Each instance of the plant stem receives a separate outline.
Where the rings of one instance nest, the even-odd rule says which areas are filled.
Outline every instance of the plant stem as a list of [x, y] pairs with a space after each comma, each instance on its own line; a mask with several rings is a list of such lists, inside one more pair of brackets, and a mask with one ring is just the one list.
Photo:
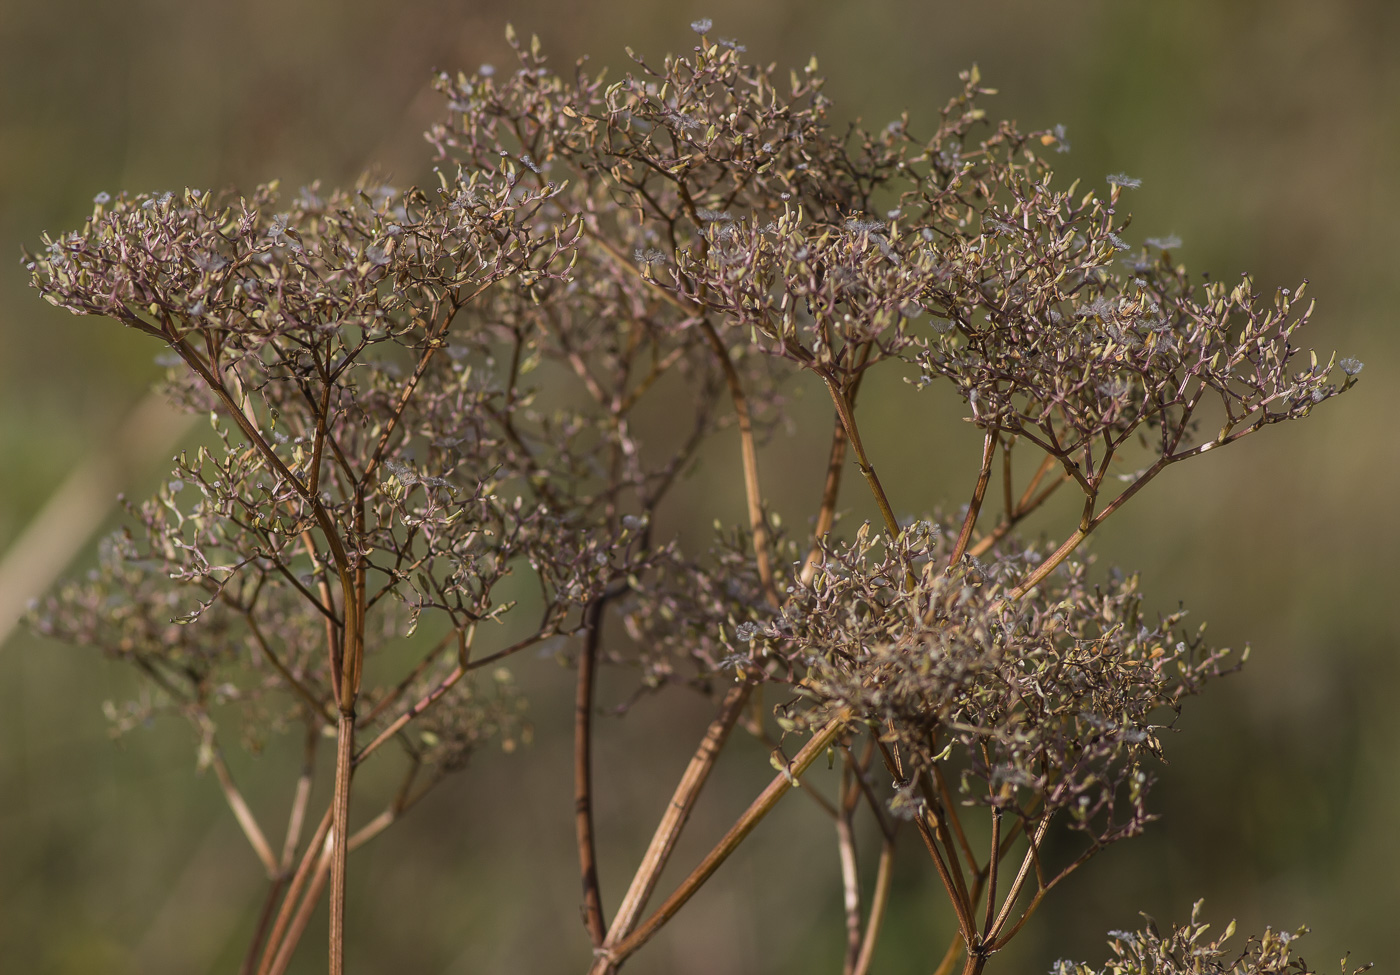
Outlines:
[[773, 574], [766, 522], [762, 507], [762, 498], [758, 477], [757, 454], [748, 402], [737, 372], [721, 339], [707, 319], [701, 319], [701, 326], [722, 367], [738, 421], [745, 486], [745, 494], [759, 579], [771, 604], [776, 607], [781, 603]]
[[269, 880], [275, 880], [281, 872], [278, 861], [253, 813], [233, 781], [217, 742], [213, 737], [211, 723], [206, 730], [209, 761], [214, 769], [226, 801], [241, 829], [265, 870]]
[[1001, 839], [1000, 834], [1002, 810], [995, 806], [992, 811], [992, 823], [985, 911], [982, 933], [984, 939], [990, 935], [997, 889]]
[[1001, 521], [995, 529], [970, 547], [968, 551], [975, 557], [980, 557], [1009, 533], [1024, 518], [1038, 508], [1061, 486], [1069, 481], [1068, 476], [1060, 475], [1032, 499], [1018, 506], [1012, 518]]
[[607, 931], [603, 915], [597, 870], [591, 799], [591, 735], [594, 681], [596, 670], [598, 645], [601, 633], [604, 600], [601, 596], [590, 604], [585, 614], [586, 635], [578, 663], [578, 678], [575, 706], [574, 765], [576, 834], [580, 863], [585, 923], [595, 948], [603, 945]]
[[337, 757], [332, 829], [333, 835], [329, 936], [329, 975], [344, 975], [345, 902], [347, 871], [350, 788], [354, 765], [355, 712], [352, 703], [342, 704], [337, 731]]
[[459, 656], [459, 665], [425, 695], [402, 712], [356, 755], [353, 763], [357, 766], [397, 733], [410, 721], [435, 703], [469, 672], [500, 659], [510, 656], [543, 640], [552, 631], [542, 630], [496, 653], [474, 660], [465, 660], [465, 649]]
[[593, 967], [592, 972], [611, 971], [643, 945], [673, 917], [786, 794], [797, 785], [797, 780], [806, 770], [845, 730], [850, 717], [849, 712], [843, 711], [831, 718], [799, 751], [786, 770], [779, 774], [750, 806], [719, 842], [664, 903], [630, 935], [611, 947], [606, 947]]
[[287, 881], [286, 876], [279, 876], [271, 881], [251, 940], [239, 970], [240, 975], [253, 975], [262, 945], [272, 919], [273, 911], [276, 906], [278, 897]]
[[967, 548], [983, 502], [990, 477], [992, 464], [999, 436], [995, 430], [989, 430], [985, 435], [982, 461], [974, 491], [970, 501], [961, 531], [949, 561], [948, 570], [952, 568], [961, 559]]
[[996, 919], [986, 934], [987, 940], [995, 940], [1010, 915], [1026, 881], [1031, 866], [1038, 856], [1038, 848], [1050, 823], [1051, 815], [1044, 814], [1034, 834], [1027, 832], [1028, 849], [1016, 876], [1009, 890]]
[[864, 448], [851, 406], [835, 377], [821, 367], [812, 366], [826, 384], [862, 474], [866, 479], [879, 509], [886, 528], [891, 538], [899, 536], [899, 527], [885, 492]]
[[315, 859], [315, 870], [309, 886], [289, 926], [287, 933], [269, 970], [267, 975], [283, 975], [290, 962], [301, 937], [324, 891], [330, 872], [331, 850], [324, 850], [320, 856]]
[[944, 814], [951, 822], [960, 848], [967, 861], [969, 869], [974, 876], [981, 876], [983, 871], [978, 865], [962, 826], [951, 791], [948, 787], [939, 765], [934, 764], [933, 777], [938, 789]]
[[298, 847], [313, 784], [315, 756], [320, 737], [318, 726], [307, 720], [302, 767], [296, 786], [285, 835], [281, 861], [281, 874], [289, 874]]
[[835, 820], [842, 881], [843, 903], [846, 925], [846, 954], [842, 975], [852, 975], [862, 946], [861, 913], [858, 864], [851, 817], [843, 800], [841, 812]]
[[732, 687], [724, 698], [719, 713], [709, 726], [701, 743], [691, 760], [666, 809], [609, 929], [604, 946], [615, 945], [630, 935], [658, 881], [664, 867], [724, 744], [747, 703], [753, 685], [742, 683]]
[[314, 868], [322, 859], [326, 844], [326, 838], [331, 827], [333, 810], [328, 808], [299, 864], [285, 895], [264, 951], [263, 960], [258, 969], [258, 975], [271, 975], [271, 967], [279, 951], [304, 887]]
[[821, 556], [823, 540], [830, 530], [834, 521], [835, 508], [839, 495], [841, 474], [843, 469], [847, 444], [844, 425], [838, 412], [835, 421], [822, 496], [813, 533], [813, 542], [800, 573], [799, 578], [804, 585], [810, 584]]
[[875, 887], [872, 897], [870, 910], [856, 963], [852, 971], [852, 975], [867, 975], [888, 903], [893, 871], [895, 845], [892, 837], [886, 837], [883, 842], [881, 853], [878, 863]]

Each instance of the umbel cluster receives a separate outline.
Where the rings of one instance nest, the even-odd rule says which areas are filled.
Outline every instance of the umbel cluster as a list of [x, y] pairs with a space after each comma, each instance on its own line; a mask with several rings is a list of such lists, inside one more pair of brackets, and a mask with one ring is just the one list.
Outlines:
[[[834, 124], [816, 63], [789, 73], [750, 64], [703, 20], [691, 55], [635, 64], [623, 78], [549, 69], [537, 43], [512, 40], [519, 68], [437, 79], [447, 110], [430, 132], [435, 181], [404, 190], [367, 177], [356, 189], [99, 195], [86, 225], [25, 258], [35, 286], [53, 305], [136, 328], [163, 346], [168, 396], [213, 426], [103, 549], [99, 568], [55, 593], [35, 614], [39, 630], [131, 663], [147, 679], [140, 697], [111, 711], [122, 729], [164, 714], [187, 719], [269, 881], [244, 971], [284, 972], [318, 903], [330, 897], [330, 970], [343, 971], [349, 854], [399, 819], [488, 740], [514, 751], [532, 735], [514, 673], [552, 647], [574, 670], [574, 818], [591, 973], [613, 973], [667, 923], [787, 793], [805, 791], [833, 822], [840, 855], [843, 971], [868, 972], [890, 899], [896, 858], [920, 860], [945, 890], [954, 939], [928, 948], [929, 969], [981, 973], [1062, 880], [1109, 844], [1143, 831], [1161, 738], [1185, 700], [1241, 660], [1182, 626], [1181, 614], [1148, 615], [1134, 575], [1093, 569], [1080, 544], [1166, 468], [1308, 412], [1353, 385], [1361, 363], [1303, 352], [1294, 339], [1312, 312], [1303, 287], [1260, 296], [1251, 281], [1193, 283], [1166, 240], [1129, 243], [1123, 175], [1092, 185], [1054, 178], [1048, 159], [1066, 146], [1064, 129], [1027, 132], [986, 116], [976, 69], [924, 132], [905, 117], [874, 131]], [[716, 708], [631, 880], [598, 875], [593, 794], [594, 680], [600, 666], [631, 668], [641, 693], [704, 693]], [[900, 522], [895, 513], [923, 503], [882, 480], [862, 434], [861, 392], [894, 381], [954, 388], [983, 448], [950, 512]], [[1194, 918], [1168, 934], [1114, 932], [1106, 968], [1060, 962], [1057, 973], [1308, 972], [1285, 933], [1271, 931], [1231, 949]], [[736, 729], [769, 742], [774, 779], [674, 889], [655, 889], [711, 771]], [[764, 493], [789, 472], [765, 468], [761, 447], [776, 426], [796, 422], [789, 394], [802, 381], [830, 397], [808, 522], [778, 522]], [[258, 750], [285, 736], [306, 755], [279, 843], [250, 810], [222, 758], [229, 737]], [[736, 455], [736, 524], [719, 524], [710, 545], [680, 545], [673, 490], [711, 440]], [[368, 762], [402, 764], [402, 788], [382, 811], [356, 802], [355, 773]], [[856, 467], [880, 517], [847, 530], [839, 521], [841, 472]], [[1027, 541], [1017, 528], [1054, 496], [1073, 495], [1072, 518]], [[314, 787], [333, 741], [334, 788]], [[858, 856], [856, 832], [877, 837], [874, 858]]]

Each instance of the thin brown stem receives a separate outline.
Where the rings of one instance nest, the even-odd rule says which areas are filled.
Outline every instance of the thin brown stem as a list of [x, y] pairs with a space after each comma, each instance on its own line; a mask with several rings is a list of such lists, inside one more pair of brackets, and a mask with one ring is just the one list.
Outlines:
[[737, 418], [741, 445], [741, 458], [744, 472], [745, 494], [759, 579], [771, 604], [776, 607], [781, 603], [773, 573], [766, 520], [763, 510], [758, 475], [757, 450], [747, 398], [738, 374], [720, 337], [708, 320], [702, 319], [700, 324], [723, 370]]
[[323, 450], [326, 439], [330, 399], [333, 387], [329, 382], [323, 386], [321, 402], [315, 412], [316, 426], [314, 436], [308, 491], [313, 495], [319, 495], [320, 478]]
[[354, 764], [359, 765], [397, 733], [410, 721], [435, 703], [464, 677], [466, 673], [497, 660], [514, 654], [544, 639], [546, 632], [540, 631], [496, 653], [477, 660], [465, 661], [459, 656], [459, 664], [430, 691], [400, 714], [354, 757]]
[[844, 465], [847, 443], [844, 425], [838, 412], [836, 416], [821, 500], [813, 535], [813, 542], [800, 573], [799, 578], [804, 585], [810, 584], [821, 558], [822, 542], [834, 523], [835, 509], [839, 496], [841, 475]]
[[[859, 765], [853, 763], [856, 780], [883, 837], [887, 840], [892, 840], [895, 835], [895, 826], [888, 820], [882, 805], [874, 793], [869, 781], [866, 770]], [[850, 750], [843, 745], [843, 752], [850, 758]]]
[[420, 767], [419, 761], [415, 758], [407, 769], [402, 783], [393, 800], [385, 810], [350, 836], [347, 844], [349, 852], [353, 852], [377, 836], [395, 822], [440, 780], [440, 775], [415, 793], [411, 789]]
[[329, 723], [334, 721], [334, 712], [325, 702], [316, 698], [289, 670], [271, 648], [264, 636], [251, 608], [244, 608], [243, 612], [249, 631], [262, 654], [293, 691], [316, 713]]
[[1024, 580], [1006, 595], [1005, 602], [1014, 602], [1019, 600], [1035, 587], [1068, 558], [1090, 532], [1082, 528], [1078, 528], [1065, 540], [1057, 550], [1048, 557]]
[[883, 841], [869, 915], [861, 941], [860, 952], [850, 975], [867, 975], [878, 939], [882, 923], [888, 904], [893, 872], [895, 845], [892, 837], [887, 837]]
[[276, 473], [287, 481], [309, 505], [332, 553], [340, 580], [344, 599], [344, 644], [338, 672], [333, 674], [339, 686], [338, 703], [339, 707], [338, 756], [335, 789], [335, 846], [330, 918], [329, 951], [329, 975], [343, 975], [345, 851], [345, 835], [348, 824], [350, 778], [354, 731], [354, 702], [358, 692], [363, 661], [362, 568], [353, 568], [335, 524], [318, 495], [311, 493], [306, 485], [289, 470], [214, 371], [218, 363], [205, 363], [199, 354], [171, 331], [169, 341], [223, 405], [240, 429]]
[[288, 820], [281, 860], [281, 870], [284, 875], [289, 872], [299, 844], [313, 784], [315, 756], [320, 738], [319, 727], [307, 720], [301, 773], [298, 778]]
[[994, 807], [992, 811], [992, 825], [989, 858], [985, 913], [982, 928], [984, 941], [990, 933], [997, 891], [997, 876], [1000, 858], [1002, 809]]
[[[273, 470], [289, 484], [311, 507], [314, 517], [321, 528], [331, 549], [344, 588], [348, 598], [353, 588], [349, 575], [349, 562], [333, 522], [318, 496], [311, 494], [299, 478], [289, 470], [220, 379], [214, 373], [214, 364], [208, 363], [181, 338], [175, 336], [168, 336], [172, 346], [199, 376], [212, 393], [219, 399], [235, 423]], [[347, 605], [347, 625], [351, 614]]]
[[917, 829], [933, 861], [957, 918], [960, 933], [964, 941], [969, 944], [973, 943], [975, 936], [970, 910], [941, 853], [937, 841], [924, 816], [919, 816], [914, 820]]
[[843, 975], [853, 975], [862, 944], [861, 903], [857, 854], [851, 816], [843, 811], [835, 820], [842, 882], [843, 900], [847, 937]]
[[603, 914], [597, 869], [592, 810], [591, 739], [593, 700], [593, 689], [602, 624], [603, 598], [591, 602], [585, 614], [586, 635], [578, 663], [578, 677], [575, 702], [574, 769], [576, 835], [580, 865], [585, 925], [595, 948], [603, 945], [607, 931]]
[[757, 452], [747, 398], [737, 371], [721, 338], [699, 308], [669, 291], [639, 269], [613, 244], [592, 231], [587, 231], [594, 242], [619, 267], [628, 270], [649, 283], [660, 297], [686, 314], [697, 319], [723, 371], [737, 417], [741, 442], [741, 458], [744, 472], [746, 501], [759, 577], [770, 603], [776, 607], [780, 601], [772, 571], [771, 555], [768, 550], [768, 532], [762, 509], [762, 501], [758, 477]]
[[978, 478], [968, 508], [961, 531], [949, 560], [948, 569], [952, 569], [962, 557], [967, 548], [982, 505], [990, 478], [992, 464], [998, 442], [998, 434], [996, 430], [990, 430], [985, 434], [983, 455]]
[[825, 382], [861, 471], [869, 486], [890, 537], [898, 537], [899, 527], [885, 492], [864, 448], [851, 406], [835, 377], [820, 367], [812, 367]]
[[354, 766], [355, 712], [353, 706], [342, 703], [337, 732], [337, 756], [332, 834], [333, 838], [331, 880], [329, 939], [329, 975], [342, 975], [344, 968], [345, 903], [347, 872], [350, 789]]
[[1007, 522], [1015, 518], [1015, 508], [1013, 502], [1012, 467], [1012, 451], [1015, 441], [1014, 435], [1010, 435], [1003, 446], [1002, 455], [1002, 482], [1004, 515]]
[[302, 935], [324, 891], [331, 872], [332, 850], [326, 847], [315, 861], [315, 870], [306, 893], [288, 927], [287, 932], [268, 971], [268, 975], [284, 975]]
[[1003, 538], [1021, 521], [1031, 513], [1039, 508], [1058, 488], [1070, 480], [1062, 475], [1054, 480], [1029, 502], [1017, 510], [1015, 516], [1011, 519], [1001, 521], [994, 530], [969, 548], [969, 553], [975, 557], [980, 557]]
[[270, 880], [275, 880], [281, 872], [278, 860], [255, 817], [233, 780], [217, 744], [210, 734], [205, 743], [210, 763], [215, 772], [227, 803], [246, 838], [263, 866]]
[[716, 718], [712, 721], [669, 802], [610, 927], [605, 945], [615, 945], [630, 935], [655, 887], [666, 863], [720, 752], [743, 711], [753, 686], [742, 682], [732, 687], [726, 695]]
[[999, 950], [1012, 940], [1015, 936], [1031, 918], [1048, 893], [1067, 877], [1090, 859], [1102, 848], [1096, 845], [1084, 851], [1073, 861], [1047, 882], [1038, 877], [1038, 888], [1031, 901], [1013, 925], [987, 946], [988, 953]]
[[1126, 489], [1100, 512], [1075, 531], [1052, 555], [1048, 557], [1021, 583], [1007, 594], [1006, 601], [1015, 601], [1021, 598], [1064, 562], [1088, 535], [1114, 513], [1172, 461], [1163, 456], [1142, 474]]
[[442, 312], [442, 320], [425, 339], [422, 352], [413, 372], [405, 382], [388, 420], [381, 432], [374, 449], [361, 477], [361, 482], [366, 482], [381, 462], [388, 445], [418, 384], [435, 354], [446, 345], [441, 339], [447, 332], [460, 309], [471, 299], [462, 299], [458, 293], [447, 301], [447, 306]]
[[454, 639], [461, 639], [462, 629], [454, 629], [448, 631], [422, 658], [419, 662], [392, 690], [376, 701], [367, 713], [360, 716], [359, 723], [361, 728], [370, 724], [402, 696], [405, 691], [420, 677]]
[[612, 970], [644, 944], [673, 917], [789, 791], [796, 786], [801, 775], [844, 732], [850, 715], [844, 711], [831, 718], [800, 750], [787, 768], [774, 779], [702, 861], [659, 908], [631, 934], [613, 946], [605, 946], [591, 971], [600, 973]]
[[264, 952], [263, 959], [258, 970], [258, 975], [270, 975], [274, 960], [279, 954], [297, 905], [307, 882], [314, 868], [321, 860], [326, 844], [326, 839], [332, 824], [333, 809], [328, 808], [312, 838], [293, 877], [285, 895]]
[[278, 897], [287, 881], [286, 876], [279, 876], [271, 881], [260, 912], [258, 921], [239, 970], [240, 975], [252, 975], [257, 964], [259, 953], [271, 922]]
[[443, 696], [466, 674], [465, 669], [459, 666], [451, 672], [435, 687], [403, 712], [383, 730], [367, 745], [363, 747], [353, 760], [356, 765], [362, 762], [385, 742], [396, 734], [410, 721], [419, 715]]
[[933, 777], [938, 790], [944, 815], [950, 820], [959, 845], [973, 875], [978, 877], [982, 872], [978, 865], [965, 833], [950, 790], [942, 773], [940, 765], [934, 764]]
[[1041, 463], [1028, 483], [1016, 505], [1015, 510], [1017, 514], [1024, 512], [1030, 499], [1045, 476], [1055, 465], [1056, 459], [1053, 455], [1047, 454], [1043, 458]]
[[[942, 803], [933, 790], [930, 776], [923, 772], [918, 778], [920, 790], [926, 801], [925, 819], [931, 819], [942, 850], [946, 852], [948, 871], [951, 876], [956, 894], [956, 905], [960, 906], [960, 913], [966, 914], [969, 930], [976, 930], [972, 923], [973, 898], [969, 892], [966, 877], [956, 845], [947, 825], [947, 817]], [[975, 870], [975, 864], [968, 865]]]
[[996, 919], [985, 936], [988, 941], [995, 941], [998, 935], [1014, 908], [1015, 904], [1023, 889], [1031, 867], [1038, 856], [1038, 848], [1049, 825], [1051, 817], [1044, 814], [1034, 834], [1027, 833], [1028, 849], [1022, 860], [1018, 873], [1007, 893]]

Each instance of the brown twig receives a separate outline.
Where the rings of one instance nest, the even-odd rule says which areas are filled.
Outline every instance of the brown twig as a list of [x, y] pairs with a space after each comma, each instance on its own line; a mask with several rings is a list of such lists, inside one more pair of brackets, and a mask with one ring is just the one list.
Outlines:
[[940, 763], [933, 766], [933, 776], [941, 801], [941, 807], [945, 815], [951, 822], [960, 848], [974, 876], [979, 876], [983, 871], [978, 865], [965, 833], [950, 790], [943, 775]]
[[314, 859], [314, 874], [282, 941], [266, 975], [283, 975], [319, 901], [331, 873], [332, 847], [328, 845], [323, 847], [319, 856]]
[[271, 975], [272, 967], [287, 934], [294, 912], [313, 869], [320, 860], [332, 822], [333, 811], [328, 808], [312, 838], [288, 887], [267, 943], [257, 975]]
[[893, 837], [885, 837], [877, 867], [877, 874], [866, 926], [862, 936], [860, 951], [850, 975], [867, 975], [873, 956], [882, 923], [888, 904], [893, 872], [895, 845]]
[[917, 829], [932, 859], [956, 915], [961, 936], [965, 943], [971, 944], [975, 937], [975, 933], [968, 904], [940, 850], [936, 837], [926, 821], [927, 816], [918, 816], [914, 821]]
[[[926, 801], [925, 814], [919, 821], [931, 820], [942, 850], [946, 854], [947, 869], [953, 882], [957, 895], [955, 903], [961, 914], [966, 914], [968, 931], [975, 931], [971, 915], [974, 899], [970, 892], [958, 848], [948, 828], [944, 807], [932, 788], [931, 777], [925, 772], [918, 776], [919, 787]], [[975, 871], [975, 864], [968, 864]]]
[[1034, 834], [1027, 834], [1028, 848], [1017, 874], [1003, 901], [1001, 909], [986, 935], [987, 940], [994, 942], [1012, 911], [1025, 883], [1032, 865], [1038, 857], [1038, 849], [1050, 822], [1051, 816], [1043, 815]]
[[355, 712], [353, 704], [348, 707], [342, 702], [337, 731], [336, 785], [333, 806], [331, 885], [329, 937], [329, 967], [331, 975], [342, 975], [344, 964], [345, 895], [347, 888], [350, 787], [354, 764]]
[[726, 694], [718, 714], [709, 726], [664, 812], [649, 846], [617, 911], [604, 945], [615, 945], [630, 935], [652, 892], [723, 746], [745, 707], [753, 685], [742, 683], [733, 686]]
[[990, 934], [997, 891], [997, 875], [1000, 858], [1002, 811], [1000, 807], [993, 807], [991, 833], [985, 913], [982, 929], [984, 941]]
[[467, 661], [459, 657], [458, 666], [440, 681], [438, 685], [400, 714], [354, 757], [354, 764], [360, 764], [397, 733], [410, 721], [435, 703], [464, 677], [467, 673], [497, 660], [510, 656], [543, 640], [551, 631], [542, 630], [502, 650], [483, 658]]
[[843, 711], [831, 719], [800, 750], [787, 768], [774, 779], [702, 861], [659, 908], [629, 936], [612, 946], [605, 946], [592, 970], [599, 973], [609, 971], [636, 951], [673, 917], [788, 792], [796, 786], [801, 775], [845, 730], [850, 715]]
[[605, 597], [600, 597], [591, 603], [585, 613], [585, 639], [578, 663], [578, 677], [575, 705], [574, 770], [576, 835], [580, 864], [585, 924], [595, 948], [603, 945], [607, 932], [601, 901], [597, 869], [592, 813], [591, 738], [594, 681]]
[[286, 876], [282, 875], [272, 880], [269, 884], [254, 932], [239, 970], [240, 975], [253, 975], [261, 949], [276, 907], [278, 897], [287, 882]]
[[460, 628], [448, 631], [422, 658], [416, 666], [389, 692], [375, 702], [368, 712], [360, 717], [359, 722], [362, 728], [370, 724], [402, 696], [409, 686], [420, 677], [454, 639], [460, 639], [463, 632]]
[[983, 455], [978, 477], [959, 536], [949, 559], [948, 570], [952, 569], [962, 557], [968, 546], [975, 526], [990, 478], [992, 464], [998, 441], [998, 432], [993, 429], [985, 433]]
[[811, 584], [822, 552], [822, 542], [834, 523], [835, 509], [839, 496], [841, 475], [844, 465], [847, 441], [843, 422], [838, 412], [835, 420], [825, 479], [813, 536], [813, 542], [799, 575], [800, 581], [805, 585]]
[[975, 557], [980, 557], [1003, 538], [1021, 521], [1038, 508], [1060, 487], [1070, 479], [1062, 474], [1026, 504], [1018, 508], [1013, 519], [1003, 519], [992, 532], [982, 538], [970, 547], [968, 552]]
[[315, 754], [321, 737], [319, 727], [310, 721], [306, 721], [302, 768], [298, 778], [288, 820], [281, 860], [281, 871], [284, 875], [289, 872], [299, 844], [313, 784]]
[[[838, 851], [841, 870], [843, 905], [846, 927], [846, 945], [843, 975], [852, 975], [862, 946], [861, 903], [857, 854], [852, 819], [848, 810], [843, 808], [835, 821]], [[851, 786], [852, 791], [858, 795], [858, 787]]]
[[[889, 535], [893, 538], [899, 536], [899, 526], [882, 485], [866, 453], [854, 415], [852, 407], [836, 378], [820, 366], [813, 365], [813, 369], [824, 382], [832, 399], [851, 447], [855, 454], [860, 471], [867, 481]], [[912, 571], [909, 578], [912, 584]]]
[[745, 495], [759, 579], [771, 605], [777, 607], [781, 602], [773, 574], [766, 517], [763, 511], [761, 490], [759, 485], [756, 444], [748, 402], [737, 372], [721, 339], [707, 319], [701, 319], [701, 326], [723, 369], [738, 422], [741, 445], [741, 457], [744, 473]]
[[221, 751], [212, 735], [212, 728], [207, 728], [205, 746], [210, 764], [214, 769], [226, 801], [241, 829], [265, 870], [270, 880], [275, 880], [281, 872], [278, 861], [253, 813], [235, 784], [224, 760]]

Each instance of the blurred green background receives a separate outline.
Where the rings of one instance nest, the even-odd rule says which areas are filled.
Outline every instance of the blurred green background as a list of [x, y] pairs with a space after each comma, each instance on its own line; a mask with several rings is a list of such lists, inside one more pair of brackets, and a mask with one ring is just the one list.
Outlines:
[[[1110, 523], [1093, 545], [1100, 559], [1139, 569], [1154, 606], [1186, 604], [1220, 644], [1256, 646], [1250, 666], [1189, 706], [1154, 798], [1163, 818], [1145, 837], [1109, 850], [1057, 895], [991, 972], [1042, 971], [1058, 956], [1102, 961], [1105, 929], [1137, 927], [1139, 910], [1181, 921], [1201, 895], [1211, 920], [1315, 928], [1303, 951], [1316, 965], [1342, 955], [1389, 963], [1400, 887], [1397, 570], [1396, 265], [1400, 199], [1400, 7], [1389, 0], [1180, 0], [1169, 2], [1035, 0], [710, 3], [680, 7], [632, 2], [214, 2], [0, 2], [0, 238], [12, 256], [0, 265], [0, 553], [92, 450], [110, 441], [157, 371], [153, 344], [112, 324], [60, 314], [27, 289], [17, 248], [79, 225], [99, 191], [346, 182], [371, 163], [405, 186], [427, 175], [428, 151], [419, 134], [438, 112], [430, 71], [509, 64], [503, 25], [538, 34], [561, 69], [581, 55], [625, 71], [624, 44], [652, 57], [692, 47], [689, 20], [702, 16], [784, 71], [817, 54], [838, 116], [881, 126], [907, 108], [918, 133], [957, 86], [956, 72], [974, 62], [1001, 92], [986, 107], [1031, 129], [1065, 123], [1074, 151], [1055, 159], [1061, 175], [1094, 184], [1120, 170], [1144, 181], [1128, 198], [1135, 239], [1177, 233], [1187, 266], [1228, 280], [1248, 268], [1266, 289], [1308, 278], [1320, 311], [1304, 343], [1364, 360], [1360, 387], [1312, 416], [1168, 472]], [[100, 704], [131, 692], [130, 675], [83, 649], [50, 645], [19, 631], [0, 650], [0, 967], [14, 973], [235, 971], [261, 889], [260, 873], [209, 776], [196, 778], [188, 729], [171, 720], [112, 744]], [[588, 949], [578, 917], [567, 744], [549, 705], [572, 694], [569, 674], [540, 661], [532, 678], [537, 744], [514, 755], [487, 754], [352, 862], [351, 971], [488, 972], [582, 971]], [[840, 911], [831, 827], [809, 804], [793, 796], [628, 971], [756, 973], [839, 970]], [[611, 906], [709, 710], [685, 697], [641, 704], [626, 722], [603, 721], [599, 751], [604, 895]], [[868, 446], [902, 513], [961, 503], [971, 486], [979, 443], [945, 398], [898, 389], [864, 399]], [[928, 972], [952, 929], [931, 871], [909, 855], [875, 971]], [[811, 501], [831, 418], [812, 394], [797, 404], [798, 430], [765, 448], [765, 489], [795, 518]], [[763, 748], [736, 743], [677, 858], [691, 861], [771, 775]], [[707, 525], [722, 491], [738, 513], [734, 444], [722, 438], [683, 493]], [[287, 755], [233, 762], [255, 806], [270, 813], [286, 802]], [[323, 927], [312, 928], [294, 971], [323, 971]], [[138, 493], [162, 475], [160, 463], [121, 474], [122, 489]], [[854, 483], [845, 500], [854, 518], [871, 513]]]

